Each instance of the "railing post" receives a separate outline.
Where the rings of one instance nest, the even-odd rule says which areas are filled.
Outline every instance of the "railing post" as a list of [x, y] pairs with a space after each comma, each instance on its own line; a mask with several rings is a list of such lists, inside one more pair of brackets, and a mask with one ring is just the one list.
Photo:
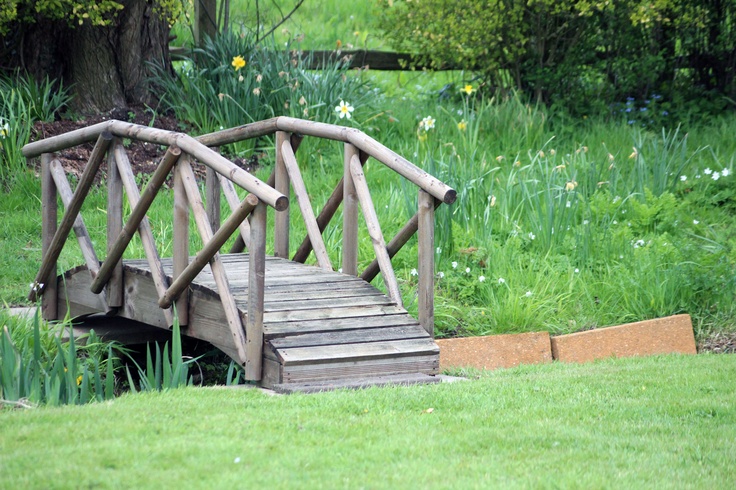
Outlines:
[[250, 217], [251, 237], [251, 247], [249, 251], [249, 271], [248, 304], [246, 328], [246, 352], [245, 379], [256, 381], [262, 379], [263, 333], [265, 266], [265, 252], [267, 217], [267, 205], [260, 200]]
[[[282, 131], [276, 131], [276, 139], [275, 175], [275, 189], [282, 194], [288, 197], [290, 194], [290, 179], [286, 167], [281, 149], [283, 144], [290, 141], [290, 134]], [[276, 257], [289, 258], [289, 210], [282, 212], [275, 213], [274, 234], [274, 254]]]
[[[50, 248], [51, 242], [56, 232], [58, 215], [57, 202], [57, 189], [51, 173], [50, 164], [54, 157], [53, 154], [45, 153], [41, 155], [41, 180], [42, 202], [42, 257], [46, 256]], [[50, 273], [42, 280], [45, 284], [44, 293], [42, 297], [41, 308], [42, 315], [45, 320], [56, 320], [58, 316], [57, 277], [57, 264], [55, 260], [50, 269]]]
[[345, 142], [344, 149], [343, 204], [343, 248], [342, 273], [357, 276], [358, 244], [358, 199], [353, 179], [350, 168], [350, 163], [353, 157], [359, 155], [359, 150], [351, 144]]
[[[115, 240], [122, 230], [123, 224], [123, 188], [122, 179], [114, 155], [114, 151], [108, 151], [107, 166], [108, 199], [107, 208], [107, 252], [110, 251]], [[113, 272], [107, 285], [106, 295], [108, 308], [118, 308], [123, 306], [124, 289], [123, 282], [123, 264], [121, 259], [114, 267]], [[116, 137], [113, 143], [113, 146], [119, 142]]]
[[[189, 263], [189, 204], [183, 181], [180, 164], [177, 163], [174, 170], [173, 184], [174, 190], [173, 244], [173, 282], [178, 278], [187, 267]], [[187, 287], [180, 295], [175, 303], [177, 317], [180, 325], [188, 325], [189, 321], [188, 314], [188, 304], [189, 288]]]
[[219, 229], [221, 221], [221, 214], [220, 210], [221, 200], [221, 192], [219, 180], [217, 176], [217, 172], [209, 166], [206, 167], [205, 186], [205, 199], [207, 216], [213, 232], [215, 232]]
[[420, 323], [430, 335], [434, 337], [434, 230], [435, 200], [433, 196], [419, 188], [418, 197], [418, 274], [419, 278], [418, 291], [418, 314]]

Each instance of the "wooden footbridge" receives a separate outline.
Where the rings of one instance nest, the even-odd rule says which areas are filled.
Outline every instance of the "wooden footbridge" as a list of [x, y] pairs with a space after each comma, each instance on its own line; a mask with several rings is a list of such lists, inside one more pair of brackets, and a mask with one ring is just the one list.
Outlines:
[[[285, 117], [279, 117], [197, 137], [116, 121], [108, 121], [26, 145], [22, 151], [27, 158], [41, 157], [42, 203], [42, 262], [28, 298], [35, 300], [41, 295], [43, 316], [48, 320], [101, 313], [169, 330], [177, 317], [183, 334], [209, 341], [244, 367], [246, 379], [283, 391], [390, 383], [431, 382], [439, 367], [439, 350], [433, 340], [434, 214], [437, 205], [455, 202], [455, 191], [359, 130]], [[364, 165], [371, 156], [419, 187], [417, 212], [387, 245], [384, 239], [364, 173]], [[316, 217], [295, 156], [303, 137], [323, 138], [344, 143], [343, 177]], [[275, 169], [265, 183], [216, 152], [218, 146], [269, 135], [275, 139]], [[107, 243], [104, 261], [99, 260], [80, 211], [103, 160], [107, 160]], [[390, 260], [416, 232], [418, 236], [418, 320], [406, 312]], [[169, 175], [173, 174], [173, 258], [160, 258], [146, 213]], [[169, 147], [144, 189], [139, 191], [123, 142], [126, 138]], [[96, 144], [73, 191], [55, 152], [96, 140]], [[341, 204], [343, 208], [342, 245], [342, 269], [337, 273], [329, 259], [322, 233]], [[295, 195], [308, 234], [290, 258], [289, 191]], [[72, 230], [76, 236], [86, 263], [58, 275], [57, 260]], [[363, 214], [376, 257], [358, 276], [358, 210]], [[138, 261], [121, 258], [137, 231], [147, 257]], [[190, 214], [203, 243], [202, 249], [192, 254], [188, 248]], [[195, 159], [207, 167], [204, 199], [196, 181], [192, 165]], [[273, 208], [273, 256], [266, 256], [267, 207]], [[218, 215], [223, 194], [232, 212], [223, 222]], [[387, 294], [369, 283], [381, 273]], [[220, 250], [236, 232], [239, 236], [227, 254]], [[249, 193], [241, 201], [235, 189], [236, 184]], [[122, 208], [125, 193], [130, 209], [126, 220]], [[312, 251], [318, 265], [304, 265]], [[65, 211], [57, 217], [59, 197]]]

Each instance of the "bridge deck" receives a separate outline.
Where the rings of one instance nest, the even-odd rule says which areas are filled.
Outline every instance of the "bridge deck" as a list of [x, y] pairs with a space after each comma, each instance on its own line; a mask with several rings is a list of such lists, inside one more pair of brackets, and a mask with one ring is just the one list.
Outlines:
[[[367, 377], [415, 374], [437, 374], [439, 365], [439, 350], [429, 335], [416, 320], [378, 289], [359, 278], [275, 257], [266, 257], [264, 308], [264, 374], [262, 384], [271, 387], [286, 384], [302, 384], [357, 380]], [[189, 325], [182, 329], [183, 334], [207, 340], [237, 360], [232, 336], [229, 332], [211, 271], [207, 266], [196, 278], [190, 289]], [[125, 304], [116, 315], [163, 328], [168, 327], [159, 307], [147, 260], [124, 260]], [[59, 305], [67, 305], [72, 316], [104, 310], [100, 299], [89, 291], [90, 276], [85, 266], [68, 271], [59, 280]], [[248, 254], [225, 254], [222, 258], [236, 303], [243, 319], [247, 314], [248, 277], [249, 259]], [[163, 259], [164, 271], [171, 281], [172, 259]]]

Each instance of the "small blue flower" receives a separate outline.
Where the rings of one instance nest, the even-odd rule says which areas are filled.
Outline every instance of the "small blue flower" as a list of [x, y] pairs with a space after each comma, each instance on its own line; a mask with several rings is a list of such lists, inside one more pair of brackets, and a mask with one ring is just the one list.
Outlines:
[[633, 120], [629, 120], [628, 123], [630, 125], [634, 124], [635, 121]]
[[662, 96], [657, 94], [652, 94], [652, 98], [656, 100], [658, 100], [662, 98]]
[[662, 112], [663, 117], [664, 116], [668, 116], [669, 115], [668, 110], [667, 112], [666, 110]]
[[627, 103], [633, 103], [635, 99], [632, 97], [627, 97]]
[[642, 107], [641, 109], [640, 107], [640, 112], [646, 112], [647, 110], [647, 108], [646, 107]]
[[648, 99], [644, 101], [646, 103], [644, 104], [649, 104], [650, 103], [650, 99], [649, 101]]
[[625, 112], [629, 113], [629, 111], [630, 113], [632, 109], [631, 107], [627, 107], [625, 110]]

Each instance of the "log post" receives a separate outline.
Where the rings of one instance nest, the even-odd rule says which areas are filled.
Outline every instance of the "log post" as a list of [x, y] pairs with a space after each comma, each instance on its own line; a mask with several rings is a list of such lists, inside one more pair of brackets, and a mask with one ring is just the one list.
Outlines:
[[[78, 214], [93, 182], [98, 169], [112, 140], [112, 135], [104, 131], [99, 137], [81, 176], [71, 201], [43, 257], [41, 267], [35, 278], [32, 290], [29, 295], [29, 301], [35, 301], [38, 295], [42, 294], [47, 281], [56, 267], [57, 261], [66, 240], [75, 223]], [[100, 293], [101, 288], [94, 293]]]
[[434, 337], [434, 232], [435, 198], [420, 188], [418, 196], [418, 274], [419, 278], [418, 291], [418, 318], [420, 323], [430, 335]]
[[383, 280], [390, 298], [394, 301], [397, 306], [403, 307], [403, 305], [398, 284], [387, 250], [373, 202], [370, 193], [359, 159], [356, 155], [351, 158], [350, 167], [351, 175], [354, 183], [359, 202], [380, 268]]
[[343, 256], [342, 265], [342, 273], [357, 276], [358, 244], [358, 199], [350, 168], [350, 163], [353, 157], [359, 155], [359, 150], [353, 145], [346, 143], [344, 147], [343, 202], [343, 237], [342, 252]]
[[[122, 179], [116, 163], [113, 151], [108, 151], [107, 166], [107, 181], [108, 191], [107, 214], [107, 253], [111, 250], [114, 241], [122, 230], [123, 222], [123, 192]], [[112, 274], [107, 286], [106, 292], [108, 308], [119, 308], [123, 306], [124, 287], [123, 282], [123, 263], [120, 259], [115, 266]], [[121, 142], [116, 138], [113, 147]]]
[[[189, 204], [184, 185], [179, 163], [177, 163], [174, 172], [173, 184], [174, 192], [173, 242], [173, 283], [178, 278], [187, 267], [189, 263]], [[175, 312], [178, 318], [180, 325], [188, 325], [189, 321], [188, 313], [189, 307], [189, 290], [188, 287], [179, 295], [175, 303]]]
[[[277, 131], [276, 136], [275, 178], [275, 190], [288, 197], [290, 193], [290, 178], [284, 160], [282, 149], [283, 144], [290, 142], [290, 134], [282, 131]], [[274, 227], [274, 254], [276, 257], [289, 258], [289, 212], [276, 213]]]
[[221, 221], [221, 209], [220, 211], [221, 195], [220, 184], [218, 179], [218, 175], [216, 171], [210, 167], [206, 167], [205, 186], [205, 200], [207, 215], [209, 222], [214, 233], [219, 229]]
[[[41, 157], [41, 180], [42, 202], [42, 257], [46, 257], [57, 228], [57, 189], [51, 174], [50, 165], [54, 158], [54, 154], [44, 153]], [[46, 320], [56, 320], [58, 316], [57, 275], [57, 263], [55, 259], [50, 266], [48, 275], [42, 279], [45, 286], [41, 304], [42, 317]]]
[[246, 352], [245, 379], [257, 381], [262, 378], [263, 334], [264, 295], [265, 281], [265, 253], [267, 218], [267, 207], [265, 203], [259, 201], [250, 217], [251, 237], [251, 246], [249, 253], [248, 307], [246, 327]]

